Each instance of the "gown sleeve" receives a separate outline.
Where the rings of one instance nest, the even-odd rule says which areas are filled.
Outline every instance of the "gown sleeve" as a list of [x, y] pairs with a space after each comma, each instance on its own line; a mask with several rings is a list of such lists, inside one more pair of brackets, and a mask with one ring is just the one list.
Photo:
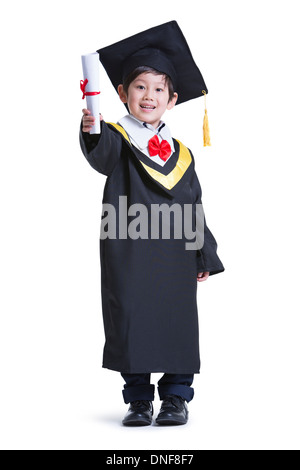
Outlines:
[[[202, 249], [197, 250], [197, 272], [210, 272], [210, 275], [217, 274], [223, 272], [225, 269], [217, 253], [217, 248], [218, 246], [216, 240], [207, 225], [205, 215], [204, 217], [204, 243]], [[202, 190], [195, 170], [192, 184], [192, 188], [194, 199], [195, 204], [202, 204]], [[193, 159], [194, 164], [194, 156]]]
[[204, 221], [204, 244], [201, 250], [197, 250], [197, 269], [198, 273], [201, 272], [206, 272], [204, 271], [210, 272], [210, 275], [216, 274], [224, 271], [225, 269], [217, 253], [217, 243], [213, 235], [207, 226], [205, 218]]
[[91, 135], [82, 131], [82, 121], [81, 121], [79, 138], [81, 149], [88, 162], [95, 170], [104, 175], [109, 176], [113, 171], [121, 156], [122, 150], [122, 139], [121, 135], [108, 126], [104, 121], [101, 121], [101, 134], [97, 134]]

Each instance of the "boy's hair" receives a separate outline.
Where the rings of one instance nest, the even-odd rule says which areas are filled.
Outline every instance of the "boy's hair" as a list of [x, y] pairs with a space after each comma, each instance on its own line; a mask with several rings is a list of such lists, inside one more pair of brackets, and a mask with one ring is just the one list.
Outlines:
[[156, 75], [163, 75], [165, 79], [165, 82], [168, 87], [169, 95], [169, 102], [171, 101], [174, 96], [174, 87], [171, 78], [166, 74], [160, 72], [148, 66], [139, 66], [130, 73], [125, 79], [123, 83], [123, 89], [127, 96], [128, 94], [128, 90], [131, 83], [140, 75], [144, 73], [152, 73]]

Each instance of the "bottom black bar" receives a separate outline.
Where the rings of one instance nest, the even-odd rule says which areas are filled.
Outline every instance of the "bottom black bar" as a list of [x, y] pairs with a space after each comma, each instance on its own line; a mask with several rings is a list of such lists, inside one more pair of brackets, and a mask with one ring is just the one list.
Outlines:
[[157, 451], [153, 450], [121, 451], [114, 450], [116, 451], [100, 451], [101, 455], [101, 464], [109, 466], [116, 465], [122, 465], [129, 466], [133, 468], [142, 469], [150, 466], [163, 465], [189, 466], [197, 464], [200, 464], [200, 450], [187, 450], [183, 451], [173, 450], [161, 450]]

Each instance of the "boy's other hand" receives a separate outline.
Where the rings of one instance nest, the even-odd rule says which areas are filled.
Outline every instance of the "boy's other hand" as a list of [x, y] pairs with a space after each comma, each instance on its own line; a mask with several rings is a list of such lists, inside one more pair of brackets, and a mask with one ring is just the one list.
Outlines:
[[208, 272], [200, 272], [199, 274], [198, 272], [197, 280], [198, 282], [202, 282], [208, 279], [210, 273]]
[[[84, 109], [82, 110], [83, 114], [83, 124], [82, 131], [85, 132], [89, 132], [94, 124], [96, 119], [95, 117], [91, 115], [91, 113], [88, 109]], [[99, 118], [101, 122], [103, 119], [102, 115], [100, 114]]]

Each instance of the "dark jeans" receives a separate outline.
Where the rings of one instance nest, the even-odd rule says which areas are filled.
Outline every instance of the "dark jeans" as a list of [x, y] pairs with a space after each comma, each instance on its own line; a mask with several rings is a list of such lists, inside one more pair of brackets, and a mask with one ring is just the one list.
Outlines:
[[[178, 395], [188, 402], [192, 400], [194, 395], [194, 390], [191, 386], [193, 382], [194, 376], [193, 374], [189, 375], [185, 374], [164, 374], [158, 383], [158, 392], [161, 401], [168, 395]], [[121, 374], [126, 383], [124, 386], [123, 394], [124, 400], [126, 404], [138, 400], [143, 400], [154, 401], [154, 395], [155, 385], [150, 384], [151, 374], [122, 374]]]

